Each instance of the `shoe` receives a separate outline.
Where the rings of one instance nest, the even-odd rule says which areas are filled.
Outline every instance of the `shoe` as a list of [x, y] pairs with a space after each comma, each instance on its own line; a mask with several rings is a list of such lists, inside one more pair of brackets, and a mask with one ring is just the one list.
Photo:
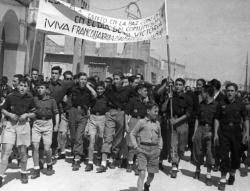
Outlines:
[[111, 164], [110, 162], [109, 165], [108, 165], [110, 169], [115, 169], [116, 167], [114, 160]]
[[149, 189], [150, 185], [147, 185], [145, 182], [144, 187], [144, 191], [149, 191]]
[[106, 167], [102, 165], [99, 167], [98, 167], [96, 171], [98, 172], [96, 173], [101, 173], [106, 172]]
[[86, 172], [92, 171], [93, 169], [93, 164], [87, 164], [87, 165], [85, 169]]
[[40, 169], [41, 171], [44, 167], [44, 165], [42, 161], [40, 159], [39, 164]]
[[35, 179], [39, 177], [40, 177], [40, 169], [34, 169], [34, 170], [31, 176], [31, 179]]
[[225, 186], [227, 184], [223, 182], [219, 182], [218, 189], [219, 190], [224, 191], [225, 190]]
[[57, 158], [57, 160], [65, 159], [65, 154], [60, 154]]
[[57, 158], [54, 156], [52, 156], [52, 165], [55, 165], [57, 161]]
[[235, 176], [234, 175], [230, 175], [228, 181], [228, 185], [233, 185], [235, 180]]
[[127, 167], [126, 173], [127, 172], [131, 173], [133, 168], [133, 165], [132, 164], [128, 164]]
[[215, 164], [213, 168], [214, 173], [215, 172], [218, 172], [219, 170], [219, 165]]
[[27, 184], [28, 182], [28, 177], [26, 173], [21, 173], [21, 183], [23, 184]]
[[79, 160], [75, 161], [74, 159], [73, 164], [73, 169], [71, 170], [76, 171], [78, 171], [80, 168], [80, 161]]
[[47, 170], [46, 175], [49, 176], [53, 175], [54, 173], [52, 163], [51, 165], [47, 165]]
[[241, 177], [245, 177], [248, 176], [248, 169], [244, 168], [243, 167], [240, 171], [240, 175]]
[[205, 182], [207, 186], [212, 186], [212, 179], [211, 178], [207, 178], [207, 176]]
[[177, 176], [178, 169], [175, 167], [176, 168], [172, 168], [171, 173], [171, 178], [176, 178]]
[[194, 175], [194, 179], [200, 179], [200, 171], [196, 171]]
[[1, 175], [0, 177], [0, 187], [2, 187], [3, 181], [3, 177]]
[[134, 172], [135, 172], [135, 176], [139, 176], [139, 171], [137, 167], [135, 167]]

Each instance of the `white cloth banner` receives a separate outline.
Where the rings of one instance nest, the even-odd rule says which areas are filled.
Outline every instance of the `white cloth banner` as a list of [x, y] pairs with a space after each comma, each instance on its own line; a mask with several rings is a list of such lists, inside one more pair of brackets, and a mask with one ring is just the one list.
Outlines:
[[156, 39], [166, 35], [167, 27], [167, 23], [165, 15], [165, 8], [164, 4], [157, 13], [151, 16], [142, 19], [134, 20], [126, 20], [113, 18], [104, 16], [76, 7], [72, 7], [70, 4], [60, 0], [40, 0], [36, 28], [45, 31], [67, 35], [91, 41], [109, 43], [113, 43], [134, 42], [148, 40], [152, 39]]

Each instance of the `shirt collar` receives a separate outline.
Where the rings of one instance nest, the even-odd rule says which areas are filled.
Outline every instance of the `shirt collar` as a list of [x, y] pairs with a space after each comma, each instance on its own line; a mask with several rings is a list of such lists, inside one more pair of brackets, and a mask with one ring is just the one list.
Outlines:
[[215, 100], [217, 98], [220, 93], [220, 91], [219, 91], [215, 93], [214, 98]]

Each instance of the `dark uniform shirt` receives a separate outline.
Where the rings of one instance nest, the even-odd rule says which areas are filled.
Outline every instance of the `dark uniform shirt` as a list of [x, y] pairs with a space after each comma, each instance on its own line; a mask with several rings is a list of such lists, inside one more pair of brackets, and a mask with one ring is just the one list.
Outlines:
[[223, 127], [224, 127], [230, 124], [237, 125], [238, 125], [242, 122], [242, 118], [244, 120], [246, 120], [247, 116], [247, 113], [246, 108], [244, 103], [236, 99], [232, 103], [225, 99], [225, 100], [219, 103], [218, 109], [216, 113], [215, 118], [219, 120], [220, 122], [220, 126]]
[[210, 102], [212, 103], [207, 103], [206, 101], [202, 101], [198, 108], [197, 118], [199, 122], [200, 125], [208, 124], [212, 126], [213, 126], [214, 121], [216, 112], [218, 107], [218, 103], [214, 101]]
[[72, 95], [71, 96], [72, 106], [77, 108], [78, 107], [87, 111], [89, 107], [92, 107], [94, 103], [94, 99], [93, 95], [92, 95], [90, 90], [86, 87], [81, 88], [77, 83], [71, 90], [70, 89]]
[[125, 110], [126, 108], [126, 104], [127, 104], [129, 99], [131, 96], [131, 92], [133, 92], [131, 88], [132, 87], [124, 87], [116, 88], [115, 86], [111, 86], [108, 90], [107, 88], [107, 92], [106, 94], [110, 104], [110, 108], [113, 109], [118, 109]]
[[[184, 115], [187, 115], [187, 117], [191, 117], [190, 116], [192, 112], [193, 105], [192, 98], [189, 96], [183, 93], [179, 95], [178, 95], [175, 93], [174, 92], [173, 99], [173, 117], [179, 118], [180, 117]], [[168, 112], [170, 116], [170, 104], [168, 104]]]
[[33, 96], [30, 94], [29, 93], [22, 95], [19, 92], [15, 91], [14, 92], [8, 95], [4, 104], [2, 108], [11, 113], [13, 113], [19, 116], [20, 116], [23, 114], [31, 112], [35, 112], [35, 105]]
[[36, 118], [39, 119], [44, 119], [49, 120], [47, 119], [52, 119], [53, 116], [59, 113], [58, 110], [58, 108], [55, 99], [50, 96], [45, 96], [44, 98], [36, 97], [34, 99], [35, 104], [36, 108]]
[[146, 105], [140, 97], [138, 94], [137, 96], [130, 98], [127, 106], [126, 113], [130, 115], [135, 118], [143, 118], [145, 117], [147, 113], [147, 109]]
[[91, 113], [94, 114], [105, 115], [105, 114], [109, 109], [108, 104], [108, 100], [105, 94], [104, 94], [100, 96], [98, 96], [95, 100], [95, 102], [91, 110]]

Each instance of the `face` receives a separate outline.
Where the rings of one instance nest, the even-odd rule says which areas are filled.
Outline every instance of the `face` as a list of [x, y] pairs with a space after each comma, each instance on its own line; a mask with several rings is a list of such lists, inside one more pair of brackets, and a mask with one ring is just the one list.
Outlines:
[[237, 92], [236, 91], [234, 87], [235, 86], [229, 86], [226, 90], [227, 94], [226, 92], [228, 100], [230, 101], [234, 100]]
[[87, 76], [80, 76], [78, 79], [78, 80], [80, 87], [85, 87], [87, 83]]
[[141, 76], [142, 75], [136, 75], [136, 78], [140, 81], [138, 82], [142, 81]]
[[157, 119], [159, 110], [158, 107], [154, 106], [152, 109], [148, 110], [147, 111], [148, 116], [152, 119], [154, 120]]
[[38, 71], [32, 71], [32, 72], [31, 76], [34, 81], [38, 80]]
[[148, 93], [147, 88], [142, 88], [138, 90], [139, 95], [140, 95], [144, 98], [146, 98]]
[[180, 81], [176, 81], [175, 84], [175, 91], [178, 93], [182, 92], [184, 89], [184, 84]]
[[202, 89], [201, 96], [203, 100], [207, 100], [208, 96], [208, 93], [203, 90]]
[[105, 90], [106, 89], [102, 86], [98, 86], [97, 89], [97, 93], [99, 96], [103, 94]]
[[115, 86], [118, 86], [116, 87], [122, 86], [122, 81], [120, 76], [118, 75], [114, 75], [114, 82]]
[[56, 81], [59, 80], [60, 75], [59, 70], [52, 70], [51, 75], [51, 77], [52, 81]]
[[201, 91], [203, 87], [203, 85], [202, 81], [197, 81], [196, 85], [197, 91]]
[[17, 87], [19, 83], [19, 79], [16, 77], [14, 77], [12, 83], [13, 87], [16, 88], [17, 88]]
[[27, 93], [28, 89], [28, 83], [24, 83], [22, 82], [18, 84], [18, 90], [21, 95], [23, 95]]
[[73, 76], [69, 74], [65, 75], [65, 80], [68, 81], [72, 81], [73, 80]]
[[132, 87], [134, 87], [138, 86], [139, 83], [139, 79], [136, 78], [132, 84]]
[[38, 86], [37, 91], [38, 89], [38, 94], [41, 96], [45, 95], [46, 91], [46, 87], [42, 85], [40, 86]]
[[123, 79], [123, 85], [124, 87], [129, 86], [129, 82], [128, 79], [124, 78], [126, 79]]

